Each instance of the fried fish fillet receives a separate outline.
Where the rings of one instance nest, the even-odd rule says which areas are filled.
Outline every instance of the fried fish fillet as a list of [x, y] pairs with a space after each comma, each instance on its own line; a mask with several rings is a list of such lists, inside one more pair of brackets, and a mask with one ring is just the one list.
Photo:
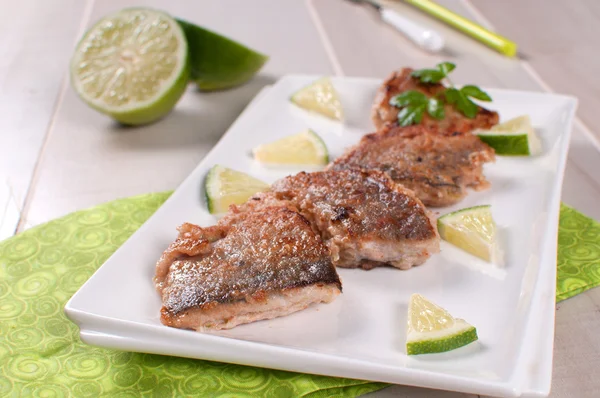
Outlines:
[[304, 217], [284, 206], [266, 206], [258, 211], [232, 213], [215, 226], [204, 228], [187, 223], [179, 227], [179, 237], [163, 254], [156, 266], [155, 285], [162, 298], [161, 322], [168, 326], [202, 331], [210, 329], [227, 329], [246, 323], [283, 316], [306, 308], [313, 303], [330, 302], [341, 292], [341, 283], [329, 256], [329, 251]]
[[257, 195], [245, 205], [255, 209], [262, 202], [281, 201], [289, 206], [295, 206], [320, 234], [330, 250], [335, 266], [368, 269], [383, 265], [391, 265], [398, 268], [406, 269], [424, 262], [431, 254], [439, 251], [439, 236], [431, 215], [412, 192], [396, 184], [385, 174], [375, 170], [367, 171], [358, 170], [328, 171], [308, 173], [304, 172], [279, 180], [272, 185], [270, 192]]
[[415, 192], [416, 196], [427, 206], [439, 207], [451, 205], [461, 200], [467, 193], [467, 188], [482, 190], [490, 186], [483, 174], [483, 164], [495, 160], [494, 150], [471, 133], [455, 133], [451, 135], [441, 135], [433, 132], [421, 125], [402, 127], [388, 125], [378, 132], [364, 136], [359, 143], [327, 167], [332, 170], [340, 170], [357, 168], [381, 170], [386, 173], [396, 182]]
[[[410, 76], [414, 69], [408, 68], [403, 68], [402, 70], [393, 72], [383, 84], [378, 91], [372, 109], [372, 120], [377, 129], [388, 123], [396, 123], [399, 109], [389, 104], [391, 98], [405, 91], [414, 90], [421, 92], [427, 96], [432, 97], [438, 95], [446, 89], [442, 84], [426, 83], [421, 83], [417, 78]], [[497, 124], [499, 120], [498, 113], [479, 107], [479, 111], [475, 118], [469, 119], [450, 105], [444, 105], [445, 118], [441, 120], [436, 120], [425, 113], [421, 121], [421, 125], [439, 133], [448, 134], [456, 132], [470, 132], [477, 128], [488, 129]]]

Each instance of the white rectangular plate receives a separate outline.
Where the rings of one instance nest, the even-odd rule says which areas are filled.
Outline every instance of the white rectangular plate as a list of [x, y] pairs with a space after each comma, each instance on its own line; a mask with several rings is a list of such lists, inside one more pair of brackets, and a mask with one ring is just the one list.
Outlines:
[[[207, 226], [217, 221], [206, 211], [202, 186], [207, 170], [216, 163], [242, 171], [269, 182], [301, 170], [296, 169], [276, 170], [263, 168], [250, 158], [249, 150], [257, 145], [311, 128], [325, 140], [333, 159], [373, 129], [369, 117], [371, 104], [380, 81], [360, 78], [331, 78], [342, 99], [346, 118], [343, 125], [303, 111], [290, 104], [288, 99], [292, 93], [314, 80], [316, 76], [288, 76], [283, 78], [247, 108], [215, 147], [161, 208], [117, 251], [70, 300], [65, 309], [68, 316], [80, 327], [82, 340], [90, 344], [126, 350], [173, 355], [296, 371], [501, 396], [547, 395], [550, 387], [554, 317], [557, 227], [561, 186], [576, 99], [560, 95], [488, 89], [494, 101], [491, 105], [504, 120], [528, 113], [544, 145], [541, 156], [520, 158], [498, 157], [496, 163], [485, 166], [485, 174], [493, 185], [490, 190], [471, 194], [456, 206], [439, 210], [439, 214], [474, 205], [490, 204], [502, 235], [506, 266], [500, 268], [487, 264], [443, 242], [441, 252], [422, 265], [406, 272], [386, 267], [369, 271], [339, 269], [345, 292], [331, 304], [315, 306], [290, 316], [237, 327], [231, 330], [205, 334], [165, 327], [159, 321], [160, 299], [153, 286], [154, 264], [162, 252], [176, 236], [176, 227], [185, 221]], [[449, 353], [408, 357], [404, 346], [408, 298], [417, 291], [476, 326], [479, 334], [478, 342]]]

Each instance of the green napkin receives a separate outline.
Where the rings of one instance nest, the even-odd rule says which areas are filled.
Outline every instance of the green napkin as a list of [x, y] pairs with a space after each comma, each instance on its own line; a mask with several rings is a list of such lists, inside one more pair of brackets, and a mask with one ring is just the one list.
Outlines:
[[88, 210], [80, 211], [31, 229], [0, 244], [0, 397], [15, 395], [51, 397], [145, 396], [268, 397], [353, 397], [383, 388], [387, 384], [303, 374], [197, 360], [155, 355], [114, 351], [84, 345], [79, 339], [78, 328], [63, 315], [63, 307], [68, 300], [102, 263], [140, 227], [168, 197], [170, 193], [145, 195], [111, 202]]
[[[170, 193], [161, 193], [119, 200], [75, 213], [31, 229], [0, 244], [0, 397], [10, 395], [59, 397], [136, 396], [282, 397], [353, 397], [383, 388], [387, 384], [303, 374], [198, 360], [116, 351], [87, 346], [80, 342], [77, 327], [67, 320], [63, 313], [64, 304], [93, 273], [168, 197]], [[564, 205], [561, 211], [559, 242], [558, 299], [564, 299], [600, 284], [599, 245], [600, 225]]]
[[557, 287], [556, 296], [558, 302], [600, 285], [600, 224], [572, 208], [563, 204], [561, 208], [559, 226], [557, 268]]

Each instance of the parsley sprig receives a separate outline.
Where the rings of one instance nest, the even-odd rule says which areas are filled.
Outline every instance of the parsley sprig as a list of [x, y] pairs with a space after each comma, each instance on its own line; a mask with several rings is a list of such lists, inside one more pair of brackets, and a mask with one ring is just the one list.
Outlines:
[[434, 119], [441, 120], [445, 118], [444, 106], [446, 103], [451, 105], [468, 118], [474, 118], [478, 112], [478, 107], [471, 98], [487, 102], [492, 100], [490, 96], [478, 87], [473, 85], [468, 85], [459, 89], [455, 87], [447, 75], [455, 69], [456, 65], [449, 62], [444, 62], [437, 65], [435, 69], [422, 69], [413, 71], [411, 76], [418, 78], [421, 83], [428, 84], [434, 84], [446, 81], [447, 83], [445, 90], [433, 97], [429, 97], [419, 91], [413, 90], [406, 91], [390, 99], [390, 105], [400, 108], [398, 115], [398, 121], [401, 126], [406, 126], [420, 123], [426, 111]]

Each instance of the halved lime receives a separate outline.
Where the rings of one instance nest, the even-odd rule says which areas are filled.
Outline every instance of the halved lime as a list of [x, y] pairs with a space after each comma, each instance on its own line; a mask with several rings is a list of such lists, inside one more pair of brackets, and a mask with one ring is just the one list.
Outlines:
[[269, 185], [247, 174], [218, 165], [214, 165], [209, 171], [204, 182], [205, 193], [208, 209], [211, 214], [217, 214], [227, 212], [231, 204], [241, 204], [247, 201], [253, 195], [258, 192], [262, 192], [269, 189]]
[[245, 83], [257, 73], [268, 60], [268, 56], [259, 53], [239, 43], [216, 33], [183, 20], [178, 20], [186, 35], [190, 49], [191, 69], [191, 79], [197, 84], [200, 89], [208, 91], [226, 89]]
[[343, 117], [343, 112], [338, 93], [335, 89], [331, 81], [328, 77], [323, 77], [296, 92], [292, 96], [290, 100], [300, 107], [310, 111], [315, 112], [335, 120], [341, 120]]
[[413, 294], [410, 299], [408, 311], [408, 316], [407, 341], [406, 346], [408, 355], [413, 355], [446, 352], [466, 345], [478, 339], [476, 328], [462, 319], [455, 318], [443, 308], [431, 302], [421, 295], [417, 294]]
[[265, 164], [282, 165], [326, 165], [329, 160], [328, 151], [324, 142], [316, 133], [309, 129], [303, 132], [283, 138], [273, 142], [261, 145], [253, 149], [254, 158], [258, 161]]
[[450, 213], [439, 218], [437, 222], [438, 226], [438, 230], [441, 238], [466, 251], [478, 257], [490, 262], [496, 262], [499, 254], [497, 242], [496, 224], [492, 217], [491, 209], [491, 205], [481, 205], [460, 210]]
[[105, 17], [92, 26], [78, 44], [71, 61], [71, 81], [76, 92], [85, 102], [95, 109], [112, 117], [121, 123], [135, 125], [152, 122], [167, 114], [175, 105], [185, 91], [189, 76], [188, 47], [183, 30], [175, 20], [163, 12], [142, 8], [132, 8], [123, 10]]
[[524, 115], [497, 125], [488, 130], [478, 130], [476, 133], [480, 139], [495, 149], [496, 154], [517, 156], [522, 155], [535, 155], [541, 153], [541, 143], [532, 126], [529, 115]]

